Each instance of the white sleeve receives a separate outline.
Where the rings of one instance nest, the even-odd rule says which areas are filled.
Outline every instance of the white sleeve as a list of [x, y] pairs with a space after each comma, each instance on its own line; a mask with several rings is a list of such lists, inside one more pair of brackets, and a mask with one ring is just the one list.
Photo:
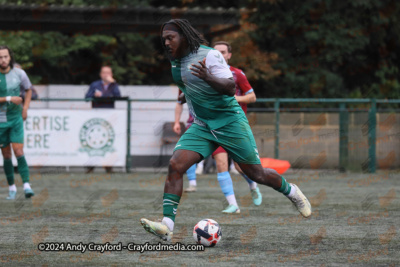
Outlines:
[[231, 72], [224, 58], [221, 53], [217, 50], [209, 50], [211, 51], [207, 54], [206, 61], [206, 66], [209, 70], [211, 74], [219, 78], [229, 78], [233, 77]]
[[20, 69], [16, 69], [19, 75], [21, 80], [21, 84], [20, 85], [25, 91], [31, 89], [32, 85], [29, 78], [24, 70]]

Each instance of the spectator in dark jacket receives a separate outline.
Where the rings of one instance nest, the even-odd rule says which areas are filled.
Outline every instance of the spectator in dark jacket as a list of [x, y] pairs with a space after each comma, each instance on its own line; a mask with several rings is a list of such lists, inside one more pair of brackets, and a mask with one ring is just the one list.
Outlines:
[[[86, 94], [85, 98], [103, 98], [120, 97], [120, 93], [119, 88], [117, 83], [113, 77], [112, 69], [108, 66], [104, 66], [101, 68], [100, 75], [101, 79], [96, 81], [91, 84], [89, 89]], [[114, 108], [114, 101], [111, 100], [106, 102], [98, 102], [92, 101], [92, 108]]]
[[[112, 69], [108, 66], [102, 66], [100, 73], [100, 77], [101, 79], [92, 83], [87, 93], [86, 94], [85, 98], [103, 98], [120, 97], [120, 93], [118, 85], [113, 77]], [[114, 108], [114, 100], [106, 101], [99, 102], [93, 101], [92, 104], [92, 108]], [[105, 166], [105, 168], [107, 173], [112, 173], [112, 166]], [[88, 166], [86, 172], [89, 173], [93, 172], [94, 168], [93, 166]]]

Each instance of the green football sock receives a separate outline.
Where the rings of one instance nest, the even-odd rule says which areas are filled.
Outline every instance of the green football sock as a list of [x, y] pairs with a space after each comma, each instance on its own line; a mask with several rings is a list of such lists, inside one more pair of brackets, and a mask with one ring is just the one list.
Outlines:
[[13, 185], [14, 183], [14, 169], [13, 164], [11, 159], [4, 159], [3, 162], [3, 168], [6, 175], [7, 181], [9, 186]]
[[289, 195], [290, 191], [291, 191], [291, 187], [289, 183], [288, 184], [284, 177], [280, 177], [282, 178], [282, 184], [280, 188], [281, 189], [276, 190], [284, 194], [285, 195]]
[[27, 164], [26, 160], [24, 156], [22, 156], [17, 158], [18, 166], [18, 170], [21, 176], [23, 183], [28, 183], [29, 181], [29, 168]]
[[181, 197], [177, 195], [174, 194], [164, 193], [163, 202], [163, 213], [164, 217], [168, 217], [169, 218], [173, 221], [175, 221], [175, 217], [177, 212], [177, 208]]

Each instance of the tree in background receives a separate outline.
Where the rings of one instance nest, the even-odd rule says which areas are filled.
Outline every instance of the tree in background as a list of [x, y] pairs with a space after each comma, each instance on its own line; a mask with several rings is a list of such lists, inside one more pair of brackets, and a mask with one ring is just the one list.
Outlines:
[[140, 34], [118, 33], [112, 36], [102, 35], [88, 35], [76, 34], [71, 36], [57, 32], [48, 32], [44, 33], [32, 32], [0, 32], [0, 44], [7, 44], [12, 48], [15, 54], [16, 61], [20, 63], [25, 70], [29, 73], [33, 83], [40, 84], [87, 84], [98, 78], [99, 70], [102, 65], [110, 65], [113, 69], [115, 78], [122, 84], [142, 84], [145, 80], [146, 73], [143, 70], [152, 64], [156, 64], [155, 52], [151, 49], [152, 45], [152, 37], [146, 37]]
[[[268, 88], [264, 86], [259, 88], [258, 81], [267, 81], [279, 75], [282, 71], [276, 70], [271, 66], [277, 63], [278, 59], [278, 54], [261, 50], [256, 43], [249, 35], [253, 33], [257, 30], [257, 26], [249, 22], [248, 19], [249, 12], [241, 12], [240, 30], [214, 38], [213, 42], [224, 40], [230, 43], [232, 47], [232, 51], [233, 55], [230, 61], [230, 64], [235, 67], [242, 69], [245, 73], [248, 79], [256, 91], [258, 97], [263, 97], [268, 96]], [[221, 27], [215, 27], [211, 30], [217, 30]]]
[[[349, 1], [315, 0], [300, 1], [292, 0], [234, 0], [230, 1], [214, 0], [195, 1], [191, 0], [174, 0], [170, 1], [152, 0], [143, 1], [133, 0], [88, 0], [28, 0], [16, 2], [20, 4], [63, 5], [93, 5], [109, 7], [121, 7], [125, 5], [193, 7], [258, 8], [248, 17], [242, 11], [241, 29], [237, 32], [217, 37], [213, 41], [225, 39], [231, 42], [235, 53], [230, 64], [241, 67], [245, 72], [259, 97], [357, 97], [400, 98], [399, 69], [400, 37], [400, 4], [393, 0], [363, 0]], [[87, 84], [96, 79], [101, 65], [108, 64], [113, 68], [116, 78], [120, 84], [172, 84], [169, 63], [162, 51], [159, 36], [133, 33], [116, 33], [112, 35], [90, 35], [76, 34], [71, 36], [56, 32], [39, 33], [35, 32], [0, 32], [0, 44], [9, 44], [15, 52], [16, 58], [28, 72], [34, 83], [73, 84]], [[0, 0], [0, 5], [11, 1]]]
[[[163, 51], [158, 34], [154, 35], [131, 33], [116, 33], [112, 35], [103, 35], [99, 34], [87, 35], [81, 34], [69, 35], [57, 32], [40, 33], [36, 32], [0, 32], [0, 44], [8, 44], [14, 49], [17, 60], [29, 74], [34, 83], [49, 84], [87, 84], [98, 78], [98, 73], [101, 65], [106, 64], [113, 68], [114, 76], [120, 84], [151, 84], [173, 84], [170, 73], [170, 64]], [[102, 6], [108, 8], [120, 8], [124, 6], [143, 6], [194, 7], [199, 6], [203, 7], [210, 6], [217, 7], [222, 6], [226, 8], [233, 7], [238, 8], [246, 4], [247, 0], [233, 0], [228, 3], [224, 1], [210, 1], [206, 0], [199, 3], [189, 0], [176, 0], [168, 1], [148, 0], [144, 1], [134, 0], [30, 0], [20, 1], [0, 0], [0, 4], [10, 3], [20, 5], [26, 5], [35, 4], [45, 8], [51, 5], [74, 6]], [[248, 70], [251, 74], [251, 65]]]
[[8, 4], [25, 5], [29, 5], [33, 4], [43, 6], [53, 5], [72, 6], [70, 5], [79, 6], [91, 6], [89, 5], [98, 6], [111, 7], [134, 6], [140, 6], [138, 5], [148, 6], [151, 1], [145, 0], [0, 0], [0, 4]]
[[281, 75], [269, 81], [258, 83], [268, 88], [269, 96], [290, 97], [361, 97], [400, 98], [399, 71], [399, 47], [400, 25], [397, 20], [400, 16], [399, 3], [390, 0], [342, 1], [325, 0], [315, 1], [297, 1], [293, 0], [281, 1], [256, 1], [258, 11], [252, 15], [250, 21], [259, 27], [251, 36], [263, 50], [277, 53], [280, 61], [272, 67], [281, 71]]
[[[15, 54], [16, 61], [28, 72], [33, 83], [38, 84], [88, 84], [94, 80], [98, 79], [99, 71], [102, 65], [109, 65], [113, 68], [114, 76], [120, 84], [159, 84], [165, 75], [158, 75], [160, 80], [154, 78], [154, 72], [158, 71], [158, 63], [159, 59], [155, 43], [155, 37], [136, 33], [116, 33], [112, 35], [92, 34], [78, 34], [70, 35], [57, 32], [38, 32], [22, 31], [18, 32], [10, 31], [0, 31], [0, 44], [6, 44], [12, 48]], [[44, 7], [51, 5], [72, 5], [79, 6], [94, 5], [108, 7], [121, 7], [125, 5], [148, 5], [148, 1], [123, 0], [119, 1], [111, 0], [88, 1], [80, 0], [37, 0], [15, 1], [0, 0], [0, 4], [35, 4]]]

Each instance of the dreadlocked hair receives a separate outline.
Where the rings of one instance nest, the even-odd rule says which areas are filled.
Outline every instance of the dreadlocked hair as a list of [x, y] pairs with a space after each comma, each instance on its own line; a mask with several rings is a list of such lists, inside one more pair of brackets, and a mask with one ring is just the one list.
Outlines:
[[[192, 27], [189, 21], [185, 19], [172, 19], [172, 20], [165, 22], [162, 26], [161, 31], [161, 35], [164, 28], [166, 24], [173, 24], [177, 26], [181, 31], [181, 35], [185, 37], [187, 41], [189, 46], [190, 52], [195, 53], [196, 53], [199, 48], [201, 44], [206, 45], [208, 45], [208, 43], [204, 38], [196, 29]], [[162, 39], [162, 46], [165, 50], [166, 49], [165, 44]]]

